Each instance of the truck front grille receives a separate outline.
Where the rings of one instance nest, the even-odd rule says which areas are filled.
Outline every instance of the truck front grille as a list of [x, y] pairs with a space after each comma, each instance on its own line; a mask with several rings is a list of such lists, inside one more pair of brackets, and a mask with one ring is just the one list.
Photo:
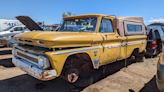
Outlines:
[[35, 64], [38, 64], [38, 60], [37, 56], [30, 54], [29, 53], [18, 50], [16, 50], [16, 54], [15, 55], [20, 58], [28, 61]]
[[19, 46], [28, 50], [30, 50], [38, 52], [43, 52], [52, 51], [52, 49], [43, 47], [36, 46], [24, 44], [19, 44]]

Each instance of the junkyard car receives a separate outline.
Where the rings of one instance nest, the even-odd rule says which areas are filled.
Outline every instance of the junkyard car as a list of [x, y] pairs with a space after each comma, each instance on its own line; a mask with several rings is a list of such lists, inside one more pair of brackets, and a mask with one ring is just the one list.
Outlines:
[[148, 40], [146, 49], [146, 53], [145, 56], [150, 57], [156, 56], [157, 55], [161, 53], [162, 51], [162, 42], [164, 42], [164, 24], [162, 23], [153, 23], [149, 25], [148, 25], [147, 29], [148, 27]]
[[10, 27], [4, 30], [0, 31], [0, 46], [3, 47], [4, 46], [8, 46], [14, 44], [15, 40], [13, 38], [14, 35], [28, 31], [29, 31], [25, 26], [21, 25], [19, 26]]
[[16, 35], [15, 38], [18, 44], [14, 46], [13, 53], [13, 58], [12, 62], [18, 67], [25, 71], [30, 75], [40, 80], [51, 80], [57, 77], [61, 76], [69, 82], [75, 84], [77, 84], [80, 79], [90, 73], [94, 69], [98, 69], [102, 66], [116, 61], [121, 60], [128, 58], [132, 56], [137, 61], [142, 61], [143, 54], [145, 50], [146, 46], [146, 37], [147, 39], [144, 23], [142, 18], [138, 17], [120, 17], [110, 16], [98, 14], [92, 14], [88, 15], [74, 16], [64, 18], [64, 22], [59, 31], [57, 32], [52, 32], [34, 31]]
[[159, 61], [158, 60], [157, 71], [156, 79], [157, 85], [158, 87], [161, 92], [164, 92], [164, 52], [162, 53], [161, 53]]

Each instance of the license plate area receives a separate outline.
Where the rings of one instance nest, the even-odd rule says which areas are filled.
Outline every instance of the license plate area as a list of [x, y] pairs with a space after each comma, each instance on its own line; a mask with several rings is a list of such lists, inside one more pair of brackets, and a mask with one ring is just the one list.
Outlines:
[[[22, 59], [19, 59], [20, 61], [16, 61], [16, 64], [19, 68], [21, 68], [23, 71], [27, 72], [30, 75], [37, 78], [41, 78], [42, 77], [42, 72], [44, 71], [35, 65], [29, 63], [27, 63], [28, 62]], [[25, 63], [26, 62], [26, 63]]]

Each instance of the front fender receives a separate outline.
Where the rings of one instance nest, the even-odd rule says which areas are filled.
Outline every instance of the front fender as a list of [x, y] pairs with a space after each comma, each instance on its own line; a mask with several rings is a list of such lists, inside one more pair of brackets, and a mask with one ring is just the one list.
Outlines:
[[92, 62], [94, 68], [98, 68], [100, 63], [99, 56], [100, 58], [101, 48], [99, 47], [97, 48], [90, 48], [88, 49], [84, 48], [69, 50], [65, 50], [53, 52], [47, 52], [45, 53], [49, 58], [52, 68], [54, 68], [57, 72], [57, 76], [60, 76], [61, 73], [65, 63], [68, 57], [72, 55], [85, 53], [88, 54], [88, 55], [90, 58]]

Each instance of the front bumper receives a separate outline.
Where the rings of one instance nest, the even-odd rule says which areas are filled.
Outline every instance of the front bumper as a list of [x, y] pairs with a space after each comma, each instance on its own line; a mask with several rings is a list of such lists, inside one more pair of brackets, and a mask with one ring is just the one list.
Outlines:
[[46, 81], [47, 80], [51, 80], [57, 77], [55, 76], [57, 75], [55, 70], [46, 70], [42, 69], [35, 65], [23, 59], [17, 58], [18, 57], [13, 57], [12, 60], [13, 64], [18, 67], [22, 69], [22, 70], [26, 72], [30, 75], [40, 80]]

